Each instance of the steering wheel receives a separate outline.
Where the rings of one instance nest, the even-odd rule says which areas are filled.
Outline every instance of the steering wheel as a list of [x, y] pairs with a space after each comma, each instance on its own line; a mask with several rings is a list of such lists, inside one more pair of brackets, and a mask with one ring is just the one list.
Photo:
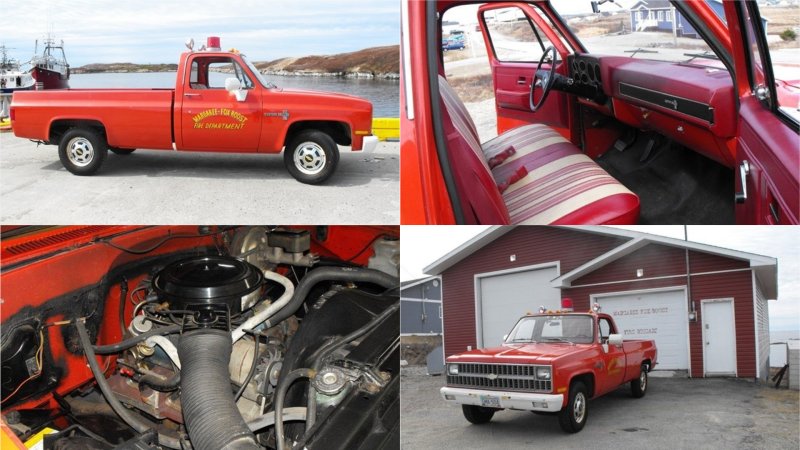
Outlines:
[[[548, 46], [541, 57], [534, 74], [530, 89], [529, 101], [529, 105], [532, 112], [536, 112], [542, 106], [554, 84], [556, 76], [555, 70], [557, 63], [558, 54], [553, 46]], [[539, 71], [549, 52], [552, 52], [552, 59], [550, 71]], [[534, 92], [536, 87], [542, 87], [542, 92], [541, 97], [536, 103], [534, 100]]]

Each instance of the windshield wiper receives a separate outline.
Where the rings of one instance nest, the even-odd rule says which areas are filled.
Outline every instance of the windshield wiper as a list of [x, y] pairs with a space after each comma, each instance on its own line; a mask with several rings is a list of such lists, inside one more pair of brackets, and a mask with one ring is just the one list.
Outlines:
[[719, 59], [716, 54], [713, 53], [708, 51], [706, 51], [702, 53], [684, 53], [684, 56], [688, 56], [691, 58], [685, 63], [688, 63], [692, 61], [697, 58], [700, 58], [716, 60], [718, 61]]
[[633, 57], [638, 53], [658, 53], [658, 51], [639, 48], [632, 50], [625, 50], [624, 52], [628, 53], [632, 53], [631, 57]]
[[572, 344], [572, 342], [563, 338], [555, 337], [545, 337], [547, 338], [543, 338], [547, 341], [553, 341], [564, 342]]

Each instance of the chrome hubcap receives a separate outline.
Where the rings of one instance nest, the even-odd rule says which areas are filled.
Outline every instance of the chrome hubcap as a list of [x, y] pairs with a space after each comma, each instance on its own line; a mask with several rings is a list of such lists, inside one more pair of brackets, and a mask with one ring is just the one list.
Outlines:
[[298, 170], [305, 174], [312, 175], [319, 173], [325, 167], [326, 157], [324, 150], [321, 146], [313, 142], [304, 142], [298, 146], [294, 154], [294, 163]]
[[640, 386], [642, 391], [644, 391], [646, 389], [647, 381], [647, 376], [645, 371], [643, 369], [640, 375]]
[[580, 392], [575, 395], [573, 408], [574, 412], [574, 419], [576, 423], [582, 423], [585, 415], [586, 399], [583, 393]]
[[70, 140], [67, 146], [67, 155], [70, 162], [77, 166], [84, 167], [90, 164], [93, 159], [94, 154], [93, 147], [90, 141], [83, 137], [77, 137]]

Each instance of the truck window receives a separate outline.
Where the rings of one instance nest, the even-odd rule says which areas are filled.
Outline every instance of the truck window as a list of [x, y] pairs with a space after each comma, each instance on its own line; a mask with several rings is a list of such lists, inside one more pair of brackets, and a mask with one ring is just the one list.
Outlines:
[[606, 343], [610, 334], [612, 333], [612, 328], [611, 324], [609, 320], [605, 318], [600, 318], [598, 322], [599, 326], [599, 337], [601, 343]]
[[506, 343], [536, 342], [559, 342], [582, 343], [591, 343], [593, 339], [593, 319], [587, 315], [567, 315], [565, 316], [531, 316], [520, 319], [507, 338]]
[[191, 89], [225, 89], [225, 79], [232, 77], [238, 78], [244, 89], [253, 89], [253, 82], [239, 64], [234, 59], [221, 57], [205, 58], [200, 57], [193, 60], [191, 64], [189, 83]]

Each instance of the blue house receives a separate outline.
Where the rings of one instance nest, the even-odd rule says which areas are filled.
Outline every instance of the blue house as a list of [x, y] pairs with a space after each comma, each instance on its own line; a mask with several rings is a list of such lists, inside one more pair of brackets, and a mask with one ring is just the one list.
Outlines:
[[[677, 17], [673, 19], [673, 10], [669, 0], [641, 0], [631, 6], [630, 10], [631, 24], [632, 31], [659, 31], [672, 32], [673, 26], [673, 20], [677, 20], [676, 25], [676, 31], [678, 36], [682, 36], [696, 38], [700, 37], [697, 32], [687, 20], [676, 9], [674, 12]], [[715, 13], [724, 20], [724, 8], [721, 0], [707, 0], [708, 4]], [[768, 20], [762, 17], [762, 23], [766, 34]]]

